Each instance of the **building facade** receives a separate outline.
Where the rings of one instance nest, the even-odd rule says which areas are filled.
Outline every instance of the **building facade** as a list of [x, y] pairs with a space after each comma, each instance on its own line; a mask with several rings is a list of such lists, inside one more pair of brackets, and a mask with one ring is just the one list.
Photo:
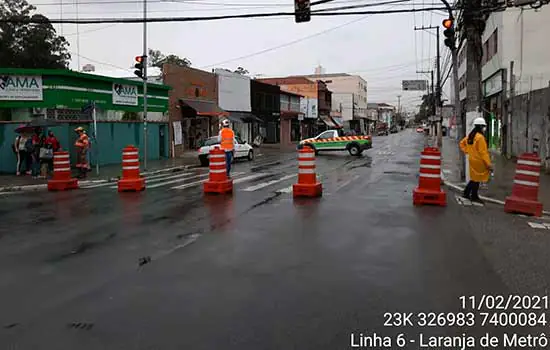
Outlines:
[[[524, 138], [525, 123], [516, 116], [513, 104], [509, 104], [512, 88], [515, 92], [515, 96], [526, 95], [549, 86], [550, 76], [550, 45], [541, 45], [550, 31], [550, 6], [544, 6], [537, 11], [524, 11], [519, 8], [509, 8], [504, 11], [491, 13], [486, 22], [486, 26], [482, 38], [483, 55], [481, 61], [482, 71], [483, 114], [488, 124], [487, 131], [488, 144], [491, 149], [514, 156], [527, 149], [524, 145], [521, 134]], [[459, 80], [460, 102], [464, 109], [467, 96], [466, 81], [467, 57], [466, 42], [459, 53]], [[513, 63], [513, 73], [510, 68]]]
[[360, 132], [365, 132], [368, 128], [369, 120], [367, 114], [367, 100], [368, 86], [367, 81], [358, 75], [352, 75], [344, 73], [336, 73], [332, 74], [317, 74], [304, 76], [307, 78], [322, 80], [332, 92], [332, 106], [333, 111], [341, 113], [343, 122], [345, 127]]
[[278, 143], [280, 140], [280, 86], [264, 83], [254, 79], [250, 81], [251, 101], [251, 110], [253, 115], [262, 121], [257, 123], [258, 129], [253, 132], [257, 132], [254, 137], [261, 136], [266, 143]]
[[[77, 157], [73, 146], [76, 136], [73, 130], [76, 126], [83, 126], [90, 135], [92, 144], [92, 162], [102, 165], [120, 163], [120, 152], [128, 143], [143, 147], [143, 125], [140, 117], [143, 110], [143, 95], [142, 84], [124, 79], [80, 73], [68, 70], [14, 69], [0, 69], [0, 138], [0, 172], [15, 172], [15, 158], [11, 146], [16, 135], [14, 131], [21, 123], [35, 125], [54, 131], [61, 143], [63, 148], [69, 150], [73, 163]], [[148, 112], [153, 118], [148, 125], [148, 159], [158, 159], [168, 156], [167, 121], [165, 117], [168, 105], [169, 86], [151, 84], [147, 92], [148, 102]], [[97, 130], [93, 127], [94, 116], [97, 123]]]
[[216, 74], [188, 67], [184, 67], [171, 64], [165, 64], [162, 70], [164, 83], [172, 88], [169, 94], [169, 110], [171, 143], [173, 156], [179, 156], [186, 150], [196, 149], [199, 145], [200, 141], [217, 134], [219, 130], [219, 117], [230, 115], [218, 106], [218, 83]]
[[283, 146], [287, 146], [301, 139], [302, 130], [300, 121], [304, 119], [304, 114], [301, 110], [301, 100], [302, 96], [291, 92], [281, 91], [280, 96], [280, 144]]
[[[311, 137], [328, 128], [332, 128], [337, 127], [336, 122], [331, 119], [332, 101], [332, 93], [324, 82], [317, 80], [313, 80], [303, 77], [286, 77], [284, 78], [274, 78], [260, 79], [260, 81], [279, 86], [282, 91], [292, 92], [309, 99], [315, 99], [317, 102], [317, 111], [318, 119], [314, 120], [311, 118], [303, 118], [302, 123], [302, 137]], [[312, 108], [308, 101], [302, 103], [306, 104], [306, 109]]]

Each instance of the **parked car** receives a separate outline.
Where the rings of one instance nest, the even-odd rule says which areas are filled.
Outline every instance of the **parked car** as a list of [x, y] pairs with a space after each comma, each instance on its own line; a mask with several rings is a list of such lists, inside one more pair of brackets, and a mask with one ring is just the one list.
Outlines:
[[[245, 158], [251, 161], [254, 159], [254, 152], [253, 147], [246, 142], [247, 141], [242, 141], [239, 137], [235, 137], [237, 142], [235, 148], [235, 152], [234, 159], [243, 159]], [[198, 152], [199, 153], [198, 157], [200, 162], [202, 166], [208, 166], [209, 162], [208, 159], [210, 150], [219, 145], [218, 137], [216, 136], [207, 139], [199, 149]]]
[[424, 128], [420, 126], [416, 128], [416, 132], [419, 133], [424, 133]]

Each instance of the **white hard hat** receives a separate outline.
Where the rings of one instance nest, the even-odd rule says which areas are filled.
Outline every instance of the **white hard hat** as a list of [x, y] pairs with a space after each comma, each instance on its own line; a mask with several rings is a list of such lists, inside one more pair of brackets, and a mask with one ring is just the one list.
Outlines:
[[479, 117], [475, 119], [474, 118], [473, 125], [478, 125], [485, 126], [487, 125], [485, 119], [483, 117]]
[[222, 126], [224, 127], [228, 127], [230, 124], [230, 123], [228, 119], [224, 119], [222, 122]]

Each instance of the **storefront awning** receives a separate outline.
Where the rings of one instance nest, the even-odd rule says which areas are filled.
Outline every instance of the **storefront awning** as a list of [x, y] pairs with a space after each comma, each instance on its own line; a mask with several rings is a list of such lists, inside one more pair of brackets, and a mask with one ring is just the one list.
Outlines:
[[322, 122], [330, 128], [338, 128], [338, 127], [335, 123], [330, 117], [331, 116], [325, 115], [320, 115], [319, 118]]
[[233, 112], [229, 112], [228, 119], [234, 122], [240, 123], [244, 123], [257, 122], [263, 123], [263, 120], [259, 118], [253, 114], [248, 112], [239, 112], [231, 111]]
[[330, 117], [332, 121], [336, 126], [338, 128], [342, 128], [343, 126], [343, 119], [340, 117], [336, 117], [332, 116]]
[[196, 111], [197, 115], [202, 116], [219, 116], [228, 115], [228, 113], [220, 108], [215, 102], [209, 101], [205, 101], [185, 99], [179, 99], [180, 103], [185, 106], [189, 107]]

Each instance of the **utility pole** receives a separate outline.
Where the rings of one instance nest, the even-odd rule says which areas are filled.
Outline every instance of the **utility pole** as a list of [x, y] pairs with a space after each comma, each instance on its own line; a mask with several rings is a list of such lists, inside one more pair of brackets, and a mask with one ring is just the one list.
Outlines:
[[[435, 89], [434, 116], [435, 116], [437, 135], [438, 145], [440, 148], [442, 144], [441, 121], [442, 123], [441, 109], [442, 105], [441, 96], [441, 69], [440, 60], [441, 62], [440, 53], [440, 28], [437, 26], [431, 26], [427, 27], [424, 26], [420, 27], [415, 27], [414, 30], [436, 30], [436, 63], [437, 85]], [[433, 75], [432, 77], [432, 86], [433, 84]]]
[[398, 107], [397, 112], [400, 118], [401, 110], [401, 104], [400, 102], [402, 95], [397, 95], [398, 101]]
[[147, 112], [148, 108], [147, 101], [147, 67], [148, 63], [147, 54], [148, 54], [147, 49], [147, 0], [143, 0], [143, 16], [144, 20], [143, 25], [143, 109], [144, 107], [143, 116], [143, 130], [144, 134], [143, 138], [144, 142], [144, 170], [147, 170], [147, 159], [148, 155], [147, 136]]

